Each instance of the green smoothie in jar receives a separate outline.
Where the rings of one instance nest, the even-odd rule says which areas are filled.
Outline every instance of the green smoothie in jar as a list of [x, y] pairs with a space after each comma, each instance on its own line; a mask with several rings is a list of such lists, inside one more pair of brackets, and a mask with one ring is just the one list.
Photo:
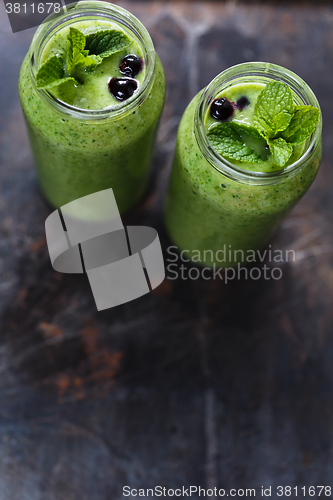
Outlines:
[[21, 69], [19, 81], [19, 92], [42, 191], [51, 205], [58, 207], [84, 196], [105, 189], [112, 188], [121, 214], [131, 208], [141, 197], [147, 184], [156, 132], [165, 97], [165, 81], [163, 69], [147, 30], [132, 14], [115, 5], [100, 1], [88, 2], [84, 1], [77, 4], [70, 4], [59, 16], [51, 17], [49, 21], [38, 28]]
[[179, 128], [175, 155], [166, 202], [165, 220], [168, 231], [173, 241], [188, 258], [209, 266], [230, 267], [253, 259], [265, 246], [290, 210], [310, 187], [317, 173], [321, 158], [321, 115], [318, 101], [306, 83], [287, 69], [268, 63], [255, 62], [235, 66], [222, 73], [192, 100], [182, 118]]

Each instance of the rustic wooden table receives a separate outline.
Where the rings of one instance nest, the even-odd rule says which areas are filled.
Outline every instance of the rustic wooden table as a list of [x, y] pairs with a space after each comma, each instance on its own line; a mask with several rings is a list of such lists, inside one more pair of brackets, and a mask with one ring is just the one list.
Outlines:
[[135, 0], [116, 2], [133, 12], [148, 27], [165, 68], [168, 89], [149, 193], [135, 214], [127, 218], [131, 223], [149, 225], [159, 230], [164, 252], [170, 243], [163, 227], [162, 209], [179, 120], [191, 97], [227, 66], [250, 60], [266, 60], [286, 66], [304, 78], [318, 96], [324, 115], [323, 162], [315, 184], [288, 217], [272, 244], [274, 249], [295, 249], [296, 261], [280, 265], [283, 275], [279, 280], [194, 280], [168, 279], [152, 293], [127, 304], [97, 313], [86, 276], [59, 274], [51, 268], [45, 241], [44, 222], [50, 211], [39, 194], [16, 87], [20, 67], [35, 30], [11, 34], [3, 3], [0, 7], [0, 64], [2, 77], [0, 95], [0, 235], [0, 328], [0, 500], [121, 500], [123, 485], [146, 488], [161, 485], [170, 488], [195, 485], [205, 488], [251, 488], [272, 487], [272, 497], [277, 499], [276, 486], [333, 486], [333, 230], [333, 166], [329, 150], [333, 134], [333, 9], [328, 3], [297, 4], [217, 2], [147, 2]]

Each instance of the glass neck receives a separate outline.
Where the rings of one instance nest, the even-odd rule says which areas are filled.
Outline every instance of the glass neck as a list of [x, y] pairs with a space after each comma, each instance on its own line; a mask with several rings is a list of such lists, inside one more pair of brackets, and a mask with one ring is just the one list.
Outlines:
[[[67, 114], [84, 120], [117, 119], [131, 113], [145, 100], [151, 89], [153, 83], [156, 60], [156, 56], [152, 40], [147, 30], [137, 18], [121, 7], [102, 1], [93, 0], [70, 4], [62, 8], [59, 14], [52, 14], [36, 31], [29, 51], [31, 77], [36, 90], [44, 100], [61, 113]], [[100, 20], [112, 22], [117, 25], [135, 39], [142, 51], [145, 68], [145, 77], [137, 92], [128, 100], [100, 110], [90, 110], [78, 108], [59, 100], [46, 90], [37, 89], [35, 80], [40, 64], [42, 53], [47, 43], [59, 30], [76, 22], [86, 20]]]
[[311, 105], [320, 109], [319, 103], [311, 89], [302, 79], [292, 72], [280, 66], [263, 62], [251, 62], [233, 66], [220, 74], [203, 90], [195, 112], [194, 123], [195, 136], [199, 147], [206, 160], [218, 171], [225, 176], [240, 183], [258, 185], [277, 184], [286, 178], [295, 176], [304, 163], [311, 159], [321, 138], [322, 119], [320, 114], [320, 122], [311, 137], [306, 142], [303, 155], [294, 163], [281, 170], [270, 172], [257, 172], [245, 170], [233, 164], [218, 154], [211, 145], [208, 139], [205, 126], [205, 118], [212, 102], [226, 89], [236, 84], [249, 83], [259, 83], [266, 84], [273, 80], [281, 81], [289, 85], [292, 91], [296, 105]]

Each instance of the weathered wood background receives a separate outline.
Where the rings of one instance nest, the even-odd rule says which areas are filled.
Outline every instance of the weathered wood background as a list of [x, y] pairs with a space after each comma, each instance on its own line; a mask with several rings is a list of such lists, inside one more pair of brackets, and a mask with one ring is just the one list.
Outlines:
[[281, 280], [235, 281], [226, 284], [219, 280], [166, 280], [154, 292], [132, 302], [103, 312], [97, 312], [86, 276], [57, 274], [51, 267], [44, 237], [44, 222], [50, 211], [40, 196], [18, 99], [17, 82], [20, 66], [35, 30], [11, 34], [4, 7], [0, 2], [0, 162], [0, 292], [0, 500], [117, 500], [122, 498], [122, 486], [142, 487], [194, 485], [225, 488], [252, 488], [284, 486], [333, 485], [333, 228], [333, 168], [332, 161], [333, 113], [333, 9], [328, 2], [293, 3], [181, 2], [119, 1], [148, 27], [165, 68], [168, 92], [156, 150], [151, 188], [144, 202], [126, 222], [151, 225], [159, 231], [164, 251], [170, 243], [163, 229], [162, 204], [168, 178], [179, 120], [190, 98], [224, 68], [243, 61], [266, 60], [286, 66], [304, 78], [317, 94], [324, 114], [323, 163], [314, 185], [286, 220], [272, 246], [297, 250], [297, 261], [282, 265], [283, 276]]

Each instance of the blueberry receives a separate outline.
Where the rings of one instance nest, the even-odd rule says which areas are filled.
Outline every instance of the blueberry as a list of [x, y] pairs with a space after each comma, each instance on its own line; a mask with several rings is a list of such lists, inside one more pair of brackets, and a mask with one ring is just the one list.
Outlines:
[[143, 63], [142, 64], [142, 59], [135, 55], [131, 54], [129, 54], [124, 57], [121, 61], [119, 68], [120, 72], [125, 75], [133, 78], [141, 71]]
[[137, 81], [133, 79], [129, 78], [117, 78], [113, 77], [109, 82], [108, 87], [111, 94], [119, 101], [123, 101], [127, 99], [133, 95], [138, 86]]
[[239, 110], [243, 110], [246, 106], [250, 104], [250, 100], [245, 96], [242, 96], [242, 97], [238, 99], [236, 105]]
[[233, 107], [229, 100], [223, 97], [218, 99], [214, 100], [211, 106], [210, 111], [212, 117], [219, 121], [224, 121], [231, 117], [233, 113]]

